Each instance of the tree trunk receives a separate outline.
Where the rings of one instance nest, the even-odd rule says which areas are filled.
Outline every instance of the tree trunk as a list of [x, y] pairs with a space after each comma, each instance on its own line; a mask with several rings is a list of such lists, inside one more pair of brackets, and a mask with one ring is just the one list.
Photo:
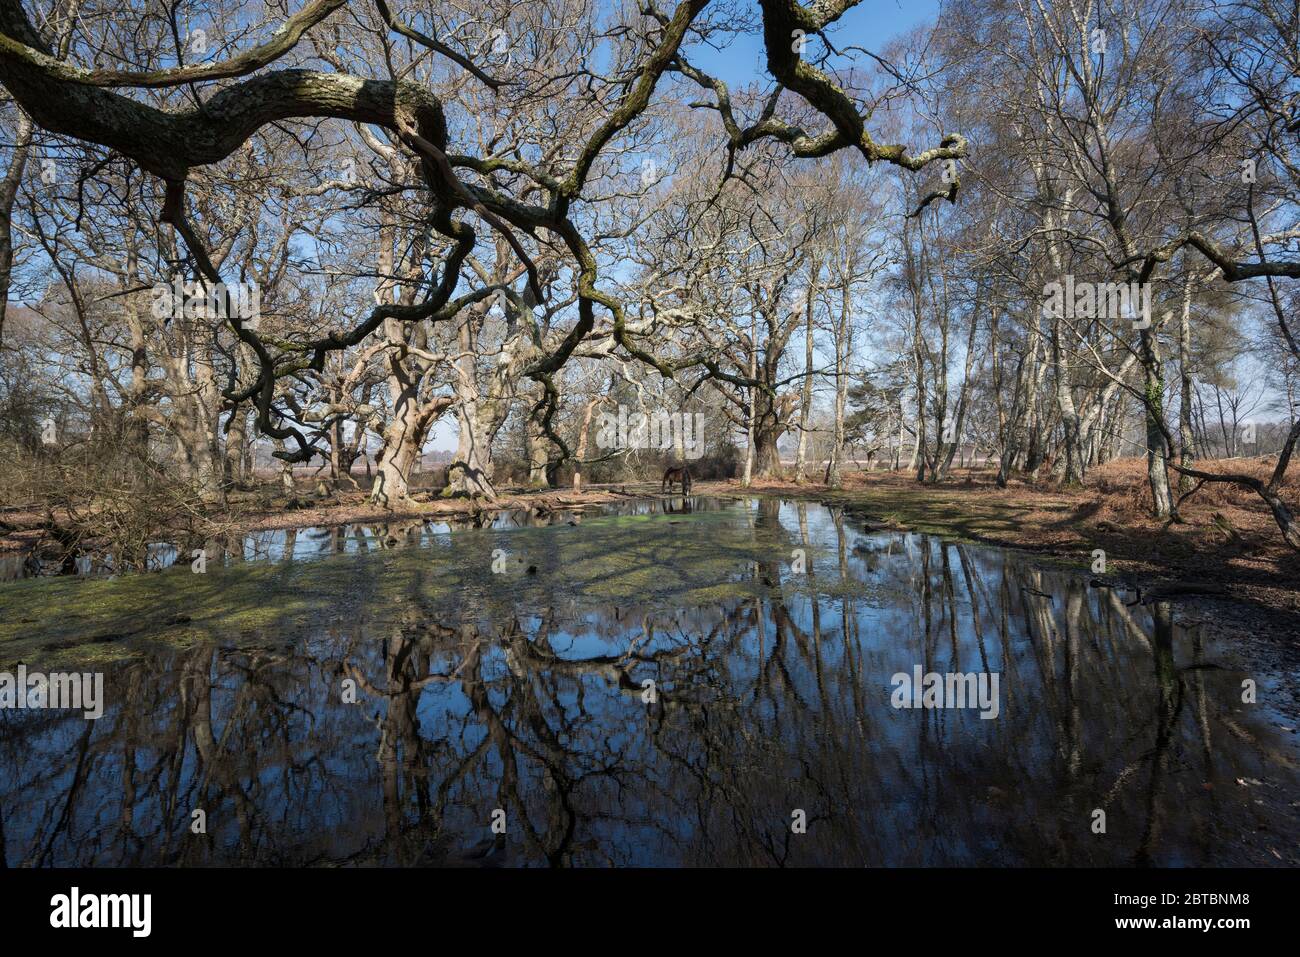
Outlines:
[[457, 415], [459, 431], [456, 457], [449, 470], [448, 492], [495, 499], [497, 494], [493, 482], [492, 439], [505, 415], [497, 416], [498, 407], [506, 408], [504, 397], [490, 395], [485, 398], [481, 395], [475, 359], [478, 325], [482, 318], [481, 312], [467, 309], [457, 330], [457, 343], [461, 354], [455, 363], [453, 386], [457, 402]]
[[[756, 433], [757, 405], [756, 395], [758, 390], [752, 384], [749, 388], [749, 411], [747, 427], [747, 445], [742, 482], [742, 486], [746, 488], [751, 486], [754, 466]], [[749, 376], [751, 380], [756, 379], [756, 356], [755, 323], [751, 317]]]
[[1085, 469], [1082, 426], [1069, 379], [1069, 361], [1061, 345], [1060, 336], [1060, 318], [1053, 322], [1052, 339], [1053, 360], [1055, 367], [1056, 393], [1064, 431], [1064, 462], [1061, 477], [1067, 485], [1078, 485], [1084, 483]]
[[219, 392], [211, 360], [202, 354], [203, 344], [199, 343], [194, 350], [193, 379], [189, 379], [185, 355], [173, 358], [169, 365], [169, 383], [172, 394], [172, 409], [167, 421], [176, 443], [175, 461], [183, 477], [194, 486], [201, 500], [211, 505], [224, 502], [224, 468], [220, 453], [218, 435], [218, 412]]
[[594, 409], [605, 400], [604, 396], [591, 399], [586, 403], [583, 414], [582, 422], [576, 446], [576, 457], [573, 480], [573, 488], [574, 492], [581, 491], [583, 462], [586, 456], [588, 448], [590, 427]]
[[1154, 516], [1164, 520], [1172, 515], [1172, 502], [1168, 479], [1163, 420], [1163, 374], [1156, 329], [1152, 327], [1141, 331], [1141, 352], [1144, 371], [1147, 401], [1145, 405], [1146, 436], [1149, 484], [1152, 492]]
[[409, 490], [414, 471], [420, 457], [425, 436], [413, 398], [407, 397], [405, 401], [400, 401], [384, 430], [382, 456], [379, 461], [369, 499], [375, 504], [389, 508], [409, 501]]
[[[1193, 379], [1191, 367], [1191, 343], [1190, 316], [1191, 296], [1193, 277], [1189, 271], [1185, 284], [1180, 319], [1178, 341], [1178, 352], [1180, 387], [1179, 431], [1179, 464], [1186, 468], [1195, 461], [1195, 448], [1193, 424]], [[1179, 476], [1179, 492], [1184, 495], [1192, 490], [1193, 478], [1185, 473]]]
[[248, 440], [249, 411], [242, 407], [231, 412], [232, 420], [225, 436], [225, 450], [223, 468], [224, 479], [228, 485], [236, 485], [242, 483], [247, 477], [244, 473], [244, 462]]
[[[542, 412], [533, 413], [532, 408], [536, 403], [530, 398], [526, 400], [529, 410], [524, 417], [524, 431], [525, 447], [529, 465], [528, 482], [529, 486], [535, 488], [550, 488], [548, 472], [550, 441], [542, 429]], [[539, 386], [536, 398], [541, 398], [541, 390]]]
[[32, 121], [22, 109], [15, 107], [17, 114], [17, 122], [10, 164], [0, 185], [0, 350], [3, 346], [4, 328], [12, 276], [13, 251], [12, 232], [12, 212], [29, 152], [33, 129]]
[[813, 393], [814, 360], [813, 309], [816, 285], [811, 278], [816, 275], [816, 263], [810, 265], [810, 277], [805, 302], [805, 371], [800, 404], [799, 437], [796, 459], [795, 481], [801, 485], [806, 481], [808, 434]]
[[756, 409], [756, 421], [753, 431], [754, 452], [753, 461], [753, 473], [762, 478], [776, 477], [780, 475], [781, 467], [778, 444], [786, 429], [785, 423], [781, 421], [781, 410], [768, 393], [756, 389], [751, 407]]

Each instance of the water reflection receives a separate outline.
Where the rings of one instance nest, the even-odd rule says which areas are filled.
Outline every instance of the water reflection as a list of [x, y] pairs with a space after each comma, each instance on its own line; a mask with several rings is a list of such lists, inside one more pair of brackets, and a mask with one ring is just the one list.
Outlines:
[[[54, 712], [0, 712], [0, 844], [7, 865], [205, 864], [582, 865], [632, 864], [847, 865], [1269, 865], [1294, 860], [1297, 834], [1295, 747], [1260, 707], [1241, 704], [1241, 674], [1228, 652], [1173, 624], [1168, 605], [1127, 607], [1118, 593], [1089, 587], [1087, 578], [1042, 570], [1010, 552], [948, 544], [923, 535], [861, 532], [840, 512], [805, 503], [678, 501], [636, 506], [642, 518], [605, 530], [614, 546], [682, 541], [679, 576], [720, 576], [681, 536], [716, 541], [737, 587], [717, 601], [688, 604], [636, 587], [594, 600], [568, 589], [563, 538], [549, 538], [561, 559], [543, 566], [537, 588], [492, 605], [430, 596], [433, 564], [367, 565], [374, 575], [399, 575], [406, 600], [342, 616], [326, 606], [301, 638], [257, 647], [216, 641], [148, 652], [114, 666], [106, 678], [110, 707], [97, 723]], [[890, 706], [891, 676], [919, 665], [926, 672], [998, 672], [1001, 715], [989, 721], [970, 710], [900, 710]], [[500, 537], [470, 529], [451, 544], [476, 557]], [[207, 834], [190, 833], [195, 809], [206, 814]], [[807, 833], [791, 832], [793, 810], [806, 812]], [[1094, 810], [1106, 811], [1106, 834], [1093, 833]], [[289, 536], [271, 561], [298, 554]], [[504, 811], [506, 834], [489, 829], [497, 810]], [[751, 545], [752, 561], [736, 559], [738, 543]], [[373, 532], [355, 547], [378, 548]], [[353, 682], [358, 703], [343, 703]]]

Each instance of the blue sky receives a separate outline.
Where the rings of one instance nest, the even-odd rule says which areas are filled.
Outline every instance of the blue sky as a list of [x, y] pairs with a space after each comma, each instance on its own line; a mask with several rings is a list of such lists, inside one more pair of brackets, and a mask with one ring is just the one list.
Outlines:
[[[920, 24], [935, 18], [939, 8], [939, 0], [865, 0], [848, 11], [828, 33], [835, 46], [858, 45], [874, 50], [881, 48], [896, 36]], [[756, 33], [740, 37], [724, 51], [715, 51], [699, 44], [690, 49], [690, 60], [703, 70], [731, 84], [738, 84], [754, 80], [763, 66], [764, 58], [761, 35]]]

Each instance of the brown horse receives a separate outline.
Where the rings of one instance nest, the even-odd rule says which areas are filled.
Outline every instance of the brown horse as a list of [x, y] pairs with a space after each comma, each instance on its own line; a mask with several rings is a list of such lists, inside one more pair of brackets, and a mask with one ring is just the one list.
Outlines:
[[685, 466], [679, 467], [670, 467], [665, 471], [661, 485], [661, 492], [671, 492], [674, 483], [680, 483], [682, 494], [689, 494], [692, 482], [689, 470]]

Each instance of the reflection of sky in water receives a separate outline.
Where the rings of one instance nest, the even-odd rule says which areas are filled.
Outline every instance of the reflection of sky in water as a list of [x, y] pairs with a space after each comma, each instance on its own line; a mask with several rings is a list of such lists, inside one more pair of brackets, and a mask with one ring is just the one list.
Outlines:
[[[0, 712], [0, 804], [7, 864], [211, 863], [568, 864], [1279, 864], [1296, 858], [1296, 744], [1267, 705], [1271, 679], [1261, 678], [1261, 705], [1240, 703], [1241, 663], [1225, 649], [1171, 623], [1167, 607], [1125, 606], [1129, 594], [1089, 587], [1087, 576], [1044, 570], [1011, 553], [900, 533], [864, 533], [852, 518], [810, 503], [696, 501], [693, 512], [665, 514], [657, 501], [581, 518], [580, 529], [553, 515], [539, 528], [413, 526], [275, 534], [254, 553], [275, 563], [289, 553], [309, 571], [346, 570], [348, 587], [311, 595], [299, 629], [217, 629], [181, 646], [135, 637], [136, 656], [108, 666], [106, 717], [90, 724], [57, 712]], [[977, 709], [897, 710], [890, 706], [893, 673], [996, 671], [1000, 717], [982, 721]], [[537, 574], [488, 572], [495, 547], [538, 567]], [[487, 826], [495, 808], [507, 811], [508, 834], [497, 847]], [[178, 571], [168, 582], [181, 609], [192, 579]], [[189, 810], [207, 811], [209, 834], [189, 835]], [[360, 703], [340, 703], [343, 678], [358, 681]], [[256, 560], [223, 571], [231, 584], [260, 567]], [[808, 833], [790, 834], [791, 811], [807, 811]], [[1092, 810], [1107, 811], [1107, 834], [1091, 833]], [[805, 549], [809, 573], [791, 572], [794, 549]], [[654, 681], [659, 702], [643, 702], [644, 681]]]

